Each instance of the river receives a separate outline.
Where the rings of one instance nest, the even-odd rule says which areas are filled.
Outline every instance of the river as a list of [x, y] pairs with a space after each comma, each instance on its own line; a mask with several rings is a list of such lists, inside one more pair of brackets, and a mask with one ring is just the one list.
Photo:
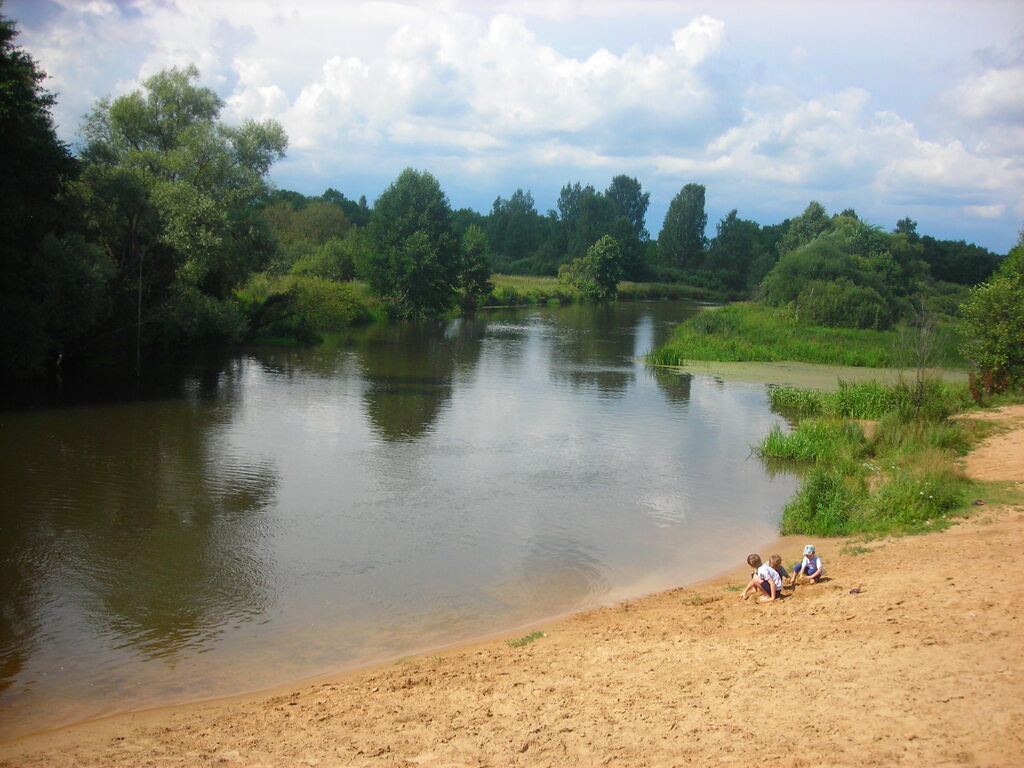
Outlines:
[[653, 302], [486, 311], [472, 319], [366, 327], [308, 349], [254, 348], [183, 369], [140, 397], [0, 411], [0, 606], [0, 739], [117, 712], [249, 691], [523, 628], [550, 617], [691, 582], [742, 563], [750, 545], [771, 538], [796, 479], [768, 474], [749, 450], [776, 422], [764, 386], [652, 369], [635, 361], [698, 307], [684, 302]]

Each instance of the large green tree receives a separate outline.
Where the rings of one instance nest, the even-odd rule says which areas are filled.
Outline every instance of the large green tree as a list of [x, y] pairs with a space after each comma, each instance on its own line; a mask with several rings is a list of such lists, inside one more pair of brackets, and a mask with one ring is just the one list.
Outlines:
[[105, 311], [103, 296], [110, 269], [102, 254], [73, 232], [76, 216], [64, 193], [77, 168], [66, 146], [56, 137], [50, 113], [55, 98], [40, 85], [45, 76], [31, 57], [15, 45], [17, 31], [13, 22], [0, 15], [0, 234], [0, 376], [29, 377], [41, 374], [47, 362], [58, 362]]
[[643, 192], [640, 182], [635, 178], [620, 174], [614, 177], [605, 193], [605, 197], [612, 201], [616, 211], [616, 219], [611, 229], [613, 235], [619, 243], [622, 250], [623, 276], [626, 280], [642, 281], [647, 275], [647, 266], [644, 259], [647, 244], [650, 238], [646, 226], [645, 220], [650, 198], [649, 193]]
[[749, 281], [752, 265], [764, 257], [765, 251], [762, 241], [760, 225], [753, 221], [738, 218], [738, 212], [735, 208], [717, 224], [716, 237], [712, 240], [706, 259], [706, 266], [709, 270], [719, 273], [721, 281], [731, 290], [741, 290], [750, 286]]
[[544, 234], [544, 224], [543, 219], [536, 210], [533, 196], [530, 192], [517, 189], [508, 200], [499, 197], [495, 200], [487, 220], [487, 239], [492, 250], [507, 261], [514, 262], [532, 256], [540, 244]]
[[357, 266], [359, 273], [386, 302], [393, 313], [401, 316], [434, 314], [448, 309], [454, 301], [460, 266], [460, 241], [455, 232], [453, 215], [448, 199], [436, 178], [428, 172], [406, 168], [375, 203], [369, 227], [375, 248]]
[[705, 209], [705, 186], [700, 184], [689, 183], [680, 190], [670, 203], [658, 240], [662, 261], [665, 266], [683, 270], [690, 270], [700, 268], [703, 262], [707, 245], [706, 229], [707, 223], [707, 215]]
[[77, 187], [92, 235], [118, 267], [112, 296], [118, 325], [132, 327], [136, 351], [151, 340], [195, 339], [206, 336], [230, 337], [241, 331], [239, 318], [228, 299], [233, 288], [252, 272], [264, 267], [272, 254], [272, 244], [257, 208], [268, 192], [266, 176], [273, 162], [283, 156], [287, 142], [283, 129], [275, 121], [248, 121], [238, 127], [222, 124], [218, 119], [223, 103], [212, 90], [195, 85], [200, 72], [191, 66], [163, 71], [145, 80], [142, 88], [116, 99], [102, 98], [87, 117], [83, 128], [82, 175]]

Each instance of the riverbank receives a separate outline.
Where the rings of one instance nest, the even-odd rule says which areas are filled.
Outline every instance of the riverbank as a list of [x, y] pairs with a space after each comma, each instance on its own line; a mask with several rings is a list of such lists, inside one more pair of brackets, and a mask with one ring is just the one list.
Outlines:
[[[590, 611], [534, 629], [545, 635], [518, 646], [499, 639], [276, 692], [119, 717], [0, 744], [1, 766], [143, 766], [147, 765], [342, 766], [656, 766], [770, 763], [780, 766], [1015, 765], [1024, 749], [1024, 613], [1020, 608], [1018, 581], [1024, 565], [1024, 506], [987, 503], [966, 520], [939, 534], [848, 543], [841, 539], [817, 541], [829, 579], [821, 585], [801, 587], [774, 606], [738, 601], [734, 589], [745, 580], [744, 552], [722, 552], [730, 572], [699, 585]], [[1011, 428], [983, 443], [965, 462], [967, 472], [976, 479], [1024, 482], [1024, 406], [1010, 406], [994, 415]], [[804, 539], [789, 537], [770, 546], [789, 560], [798, 554]]]

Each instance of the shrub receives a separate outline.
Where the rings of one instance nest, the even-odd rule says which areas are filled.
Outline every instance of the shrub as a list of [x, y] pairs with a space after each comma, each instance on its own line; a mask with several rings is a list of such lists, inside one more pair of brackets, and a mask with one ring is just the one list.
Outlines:
[[785, 433], [775, 424], [757, 451], [760, 456], [767, 458], [820, 463], [835, 463], [853, 461], [865, 455], [867, 444], [862, 427], [854, 422], [832, 419], [809, 418], [801, 421], [791, 433]]
[[781, 531], [784, 535], [801, 534], [816, 536], [838, 536], [849, 532], [850, 519], [856, 515], [858, 503], [864, 496], [864, 482], [860, 477], [846, 478], [838, 469], [827, 467], [815, 467], [809, 471], [796, 495], [785, 506], [782, 517]]
[[841, 278], [833, 281], [814, 280], [809, 282], [800, 292], [795, 301], [800, 317], [816, 324], [832, 327], [885, 330], [892, 326], [893, 310], [878, 292], [871, 287], [854, 285], [849, 279]]

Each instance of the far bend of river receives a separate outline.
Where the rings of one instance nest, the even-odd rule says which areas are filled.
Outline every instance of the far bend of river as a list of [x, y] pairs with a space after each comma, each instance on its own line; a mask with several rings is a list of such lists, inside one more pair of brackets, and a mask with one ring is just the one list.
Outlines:
[[157, 399], [0, 412], [0, 739], [114, 712], [250, 691], [416, 653], [498, 632], [528, 632], [542, 619], [695, 581], [743, 563], [750, 547], [771, 539], [796, 478], [769, 475], [750, 451], [775, 422], [764, 387], [656, 370], [634, 362], [697, 308], [687, 303], [658, 302], [487, 311], [470, 320], [367, 327], [310, 350], [259, 349], [233, 354], [212, 367], [182, 371]]

